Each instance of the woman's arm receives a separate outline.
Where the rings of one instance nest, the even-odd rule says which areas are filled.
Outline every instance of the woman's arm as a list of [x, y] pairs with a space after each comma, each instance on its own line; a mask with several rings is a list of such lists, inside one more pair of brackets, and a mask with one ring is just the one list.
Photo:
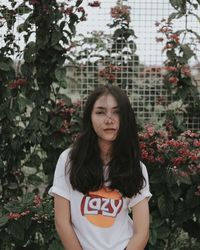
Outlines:
[[134, 234], [129, 243], [126, 249], [129, 250], [144, 250], [145, 247], [147, 243], [149, 236], [149, 211], [148, 198], [145, 198], [145, 199], [141, 201], [132, 208], [133, 222]]
[[77, 237], [75, 233], [71, 224], [71, 220], [70, 203], [68, 200], [60, 196], [55, 194], [54, 197], [55, 220], [55, 223], [56, 229], [61, 240], [65, 250], [82, 250], [81, 246]]

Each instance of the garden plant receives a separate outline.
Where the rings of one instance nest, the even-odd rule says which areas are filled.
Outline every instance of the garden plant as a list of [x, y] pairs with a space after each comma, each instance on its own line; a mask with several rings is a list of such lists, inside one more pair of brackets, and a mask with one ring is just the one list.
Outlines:
[[[94, 32], [94, 37], [100, 41], [101, 46], [94, 49], [95, 61], [88, 60], [85, 65], [80, 60], [84, 58], [84, 50], [75, 55], [73, 49], [76, 45], [76, 26], [88, 20], [87, 14], [83, 6], [84, 0], [71, 0], [62, 2], [54, 0], [9, 0], [7, 5], [0, 5], [0, 26], [3, 36], [0, 53], [0, 250], [36, 250], [59, 250], [63, 249], [55, 230], [52, 199], [46, 194], [52, 182], [54, 170], [59, 154], [72, 143], [78, 135], [81, 124], [82, 101], [74, 103], [65, 93], [65, 89], [69, 86], [66, 76], [67, 62], [77, 67], [78, 77], [86, 77], [91, 88], [98, 83], [104, 83], [117, 84], [130, 94], [133, 90], [134, 83], [140, 85], [137, 68], [140, 64], [135, 40], [136, 36], [130, 25], [130, 9], [127, 1], [117, 1], [111, 10], [112, 22], [109, 26], [113, 32], [109, 37], [101, 33]], [[150, 237], [148, 246], [150, 250], [191, 250], [200, 248], [200, 135], [197, 126], [195, 133], [185, 128], [185, 113], [191, 120], [200, 113], [200, 104], [198, 87], [192, 76], [189, 60], [196, 57], [196, 45], [200, 39], [199, 35], [187, 27], [187, 20], [190, 14], [200, 20], [193, 10], [200, 9], [200, 1], [180, 0], [169, 0], [169, 4], [176, 10], [169, 17], [156, 23], [160, 36], [155, 39], [159, 42], [165, 43], [162, 52], [167, 54], [163, 69], [149, 69], [154, 72], [154, 78], [149, 78], [149, 91], [157, 91], [156, 86], [163, 83], [171, 98], [164, 101], [160, 99], [159, 103], [161, 111], [156, 124], [150, 123], [144, 126], [143, 120], [140, 124], [140, 143], [142, 160], [147, 166], [150, 178], [151, 191], [153, 195], [150, 201], [151, 222], [150, 229]], [[182, 18], [186, 22], [185, 29], [174, 31], [173, 23]], [[100, 8], [101, 1], [87, 1], [88, 8]], [[91, 44], [96, 40], [83, 37], [83, 40]], [[82, 69], [89, 63], [91, 72]], [[25, 45], [23, 49], [18, 42], [19, 38]], [[186, 41], [189, 35], [192, 40], [191, 44]], [[106, 56], [102, 56], [101, 52], [107, 50]], [[148, 73], [144, 68], [143, 74], [147, 77]], [[152, 101], [152, 108], [157, 105]], [[88, 88], [86, 83], [84, 95]]]

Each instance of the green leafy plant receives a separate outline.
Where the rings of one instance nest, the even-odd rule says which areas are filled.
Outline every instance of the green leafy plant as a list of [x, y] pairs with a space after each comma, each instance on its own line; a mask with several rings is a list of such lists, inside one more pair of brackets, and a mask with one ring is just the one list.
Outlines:
[[[42, 173], [47, 175], [46, 181], [50, 182], [52, 179], [52, 173], [59, 153], [71, 143], [71, 135], [72, 131], [67, 129], [70, 125], [72, 115], [73, 105], [70, 100], [62, 91], [66, 86], [66, 69], [64, 65], [67, 56], [67, 52], [66, 48], [71, 45], [71, 39], [76, 31], [76, 24], [85, 20], [86, 14], [84, 9], [81, 5], [82, 1], [78, 0], [70, 4], [64, 2], [58, 4], [57, 1], [39, 0], [33, 1], [9, 1], [8, 6], [2, 5], [0, 11], [2, 18], [2, 28], [6, 29], [6, 33], [4, 37], [4, 43], [0, 52], [0, 82], [0, 97], [1, 101], [0, 108], [1, 130], [0, 138], [1, 142], [0, 153], [0, 173], [2, 194], [1, 198], [4, 202], [9, 200], [12, 197], [21, 196], [24, 191], [28, 190], [30, 185], [38, 185], [45, 181], [41, 176]], [[20, 48], [13, 33], [13, 28], [17, 26], [16, 34], [24, 41], [24, 48]], [[21, 58], [21, 63], [17, 64], [12, 58], [13, 54], [17, 58]], [[24, 172], [24, 168], [30, 168], [31, 175], [27, 176]], [[21, 17], [22, 22], [17, 25], [17, 21]], [[76, 131], [76, 124], [73, 130]]]
[[[186, 249], [194, 249], [196, 242], [200, 242], [200, 215], [200, 194], [199, 190], [200, 176], [200, 156], [199, 152], [200, 140], [200, 135], [187, 130], [179, 135], [178, 136], [171, 122], [166, 125], [166, 130], [157, 130], [152, 126], [148, 126], [140, 135], [142, 159], [148, 168], [150, 179], [151, 192], [153, 193], [152, 199], [150, 203], [151, 217], [150, 249], [174, 249], [174, 235], [180, 238], [180, 232], [186, 232], [188, 236], [186, 245], [192, 247]], [[195, 245], [191, 245], [193, 241]]]
[[1, 250], [14, 249], [37, 249], [61, 250], [63, 249], [59, 239], [56, 233], [54, 225], [54, 216], [52, 203], [52, 199], [47, 198], [43, 199], [38, 195], [34, 195], [33, 193], [27, 193], [19, 199], [12, 200], [8, 203], [1, 209], [0, 226], [0, 236], [3, 241], [1, 245]]
[[[196, 53], [198, 50], [198, 46], [200, 39], [200, 37], [198, 33], [190, 27], [188, 25], [188, 19], [190, 16], [193, 17], [199, 22], [199, 18], [197, 10], [199, 9], [200, 1], [177, 1], [171, 0], [170, 2], [172, 6], [175, 10], [175, 12], [171, 13], [167, 19], [164, 19], [159, 22], [156, 22], [156, 26], [158, 27], [158, 32], [163, 35], [156, 38], [157, 42], [161, 42], [165, 41], [165, 46], [163, 47], [163, 51], [166, 55], [167, 58], [164, 63], [165, 66], [163, 70], [163, 81], [164, 85], [168, 91], [171, 99], [174, 101], [182, 100], [183, 105], [187, 105], [186, 111], [179, 128], [183, 130], [185, 122], [194, 120], [198, 115], [200, 111], [200, 97], [198, 88], [198, 84], [192, 75], [191, 62], [192, 59], [197, 61]], [[185, 24], [183, 29], [178, 30], [174, 31], [174, 25], [179, 18]], [[168, 117], [169, 118], [173, 119], [175, 123], [173, 124], [177, 125], [176, 114], [172, 115], [170, 111]], [[196, 127], [197, 131], [199, 129], [198, 124]]]

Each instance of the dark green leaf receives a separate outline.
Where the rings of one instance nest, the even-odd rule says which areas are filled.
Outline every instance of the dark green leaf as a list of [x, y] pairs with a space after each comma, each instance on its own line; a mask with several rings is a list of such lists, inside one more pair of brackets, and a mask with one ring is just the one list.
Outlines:
[[166, 226], [168, 225], [162, 225], [161, 227], [157, 228], [157, 238], [160, 239], [167, 239], [170, 233], [170, 229]]
[[24, 77], [26, 78], [30, 78], [31, 75], [33, 75], [33, 65], [31, 64], [29, 64], [25, 62], [21, 65], [21, 71]]
[[20, 113], [25, 112], [23, 111], [27, 108], [28, 104], [31, 104], [29, 100], [22, 96], [18, 96], [17, 100], [18, 102], [19, 111]]
[[173, 211], [174, 204], [173, 199], [169, 196], [167, 197], [163, 195], [161, 195], [158, 199], [158, 207], [162, 217], [169, 217], [170, 215]]
[[191, 180], [190, 176], [186, 176], [176, 175], [176, 178], [179, 183], [182, 183], [190, 185], [191, 184]]
[[1, 160], [1, 155], [0, 158], [0, 168], [4, 168], [5, 166], [2, 159]]
[[163, 226], [164, 220], [163, 219], [157, 216], [157, 217], [154, 216], [152, 220], [153, 220], [152, 225], [153, 228], [156, 228], [161, 226], [162, 224]]
[[61, 128], [61, 127], [63, 123], [63, 122], [62, 118], [58, 117], [53, 117], [50, 122], [51, 125], [55, 130], [56, 131]]
[[37, 186], [44, 182], [40, 177], [35, 174], [32, 174], [28, 176], [28, 182], [33, 185], [36, 186]]
[[1, 216], [0, 219], [0, 227], [4, 226], [8, 221], [8, 216], [4, 215], [6, 216]]
[[7, 63], [1, 62], [0, 63], [0, 70], [5, 71], [9, 71], [10, 69], [9, 65]]
[[62, 243], [61, 245], [60, 241], [56, 240], [54, 240], [50, 245], [48, 249], [49, 250], [63, 250]]
[[66, 68], [64, 67], [60, 68], [57, 68], [55, 72], [55, 76], [58, 81], [65, 81], [66, 79]]
[[30, 225], [31, 227], [32, 219], [30, 214], [29, 214], [25, 216], [24, 215], [20, 222], [20, 224], [22, 224], [24, 229], [26, 230], [29, 229]]
[[176, 59], [176, 55], [174, 51], [174, 50], [168, 50], [166, 54], [170, 61], [174, 61], [175, 57]]
[[12, 182], [8, 185], [8, 189], [13, 190], [17, 189], [18, 187], [17, 183]]
[[24, 60], [29, 63], [30, 63], [35, 61], [36, 51], [35, 43], [33, 42], [29, 42], [26, 46], [24, 50]]
[[76, 3], [76, 7], [80, 6], [82, 4], [83, 0], [77, 0]]
[[191, 186], [191, 187], [188, 191], [186, 195], [186, 202], [188, 206], [188, 207], [192, 208], [194, 207], [198, 207], [200, 204], [200, 197], [196, 195], [195, 194], [196, 190], [196, 186]]
[[17, 26], [17, 32], [21, 33], [22, 32], [24, 31], [24, 23], [23, 23]]
[[22, 198], [22, 203], [24, 203], [32, 205], [33, 204], [34, 194], [35, 193], [26, 193]]
[[76, 28], [74, 24], [73, 23], [69, 23], [69, 26], [68, 24], [70, 31], [71, 29], [71, 31], [74, 36], [76, 32]]
[[10, 234], [15, 238], [22, 241], [24, 238], [24, 228], [20, 225], [21, 224], [17, 222], [19, 221], [13, 221], [12, 223], [8, 225], [7, 229]]
[[171, 21], [171, 20], [176, 18], [179, 13], [180, 12], [174, 12], [170, 14], [168, 18], [169, 21]]
[[32, 154], [34, 155], [31, 155], [29, 162], [30, 162], [31, 167], [33, 167], [40, 166], [41, 162], [41, 161], [40, 157], [36, 154]]
[[150, 230], [150, 235], [149, 240], [150, 244], [154, 246], [156, 244], [157, 238], [157, 230], [156, 230], [152, 228]]
[[23, 3], [19, 5], [15, 10], [17, 14], [21, 15], [26, 14], [32, 11], [33, 10], [29, 7], [24, 4], [26, 3]]
[[52, 34], [51, 39], [51, 45], [53, 46], [57, 44], [57, 42], [58, 44], [61, 39], [62, 37], [62, 32], [58, 31], [54, 31]]
[[185, 60], [189, 60], [193, 55], [194, 57], [194, 53], [193, 50], [186, 44], [182, 44], [184, 45], [180, 45], [181, 49], [183, 53], [183, 57], [187, 59]]

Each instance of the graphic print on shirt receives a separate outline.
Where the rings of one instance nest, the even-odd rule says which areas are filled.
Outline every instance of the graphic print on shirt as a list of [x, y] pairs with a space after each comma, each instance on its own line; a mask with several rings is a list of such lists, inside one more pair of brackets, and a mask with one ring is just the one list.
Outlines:
[[111, 227], [115, 221], [115, 219], [117, 215], [121, 210], [123, 205], [123, 200], [121, 194], [116, 190], [111, 190], [105, 187], [97, 191], [91, 192], [89, 192], [89, 195], [85, 195], [82, 200], [81, 203], [81, 210], [82, 216], [86, 217], [88, 221], [97, 226], [100, 227], [106, 228], [107, 227]]

